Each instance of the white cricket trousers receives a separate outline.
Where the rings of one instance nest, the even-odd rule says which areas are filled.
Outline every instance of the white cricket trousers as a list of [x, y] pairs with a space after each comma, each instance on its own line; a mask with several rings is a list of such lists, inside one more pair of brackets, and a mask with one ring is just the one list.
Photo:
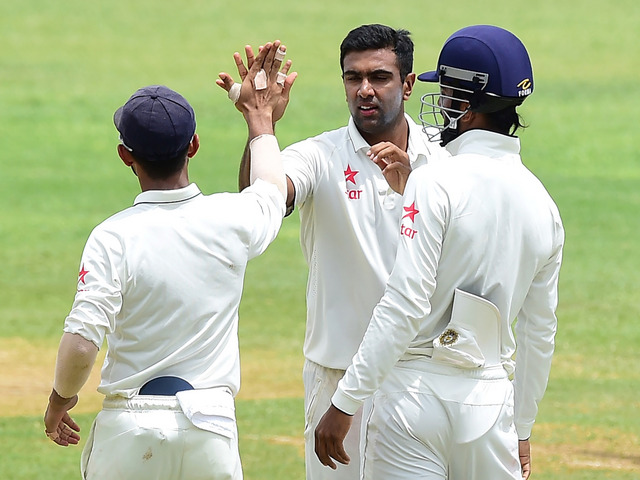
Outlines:
[[305, 359], [303, 370], [303, 380], [305, 392], [305, 452], [306, 480], [358, 480], [360, 476], [360, 435], [363, 407], [353, 417], [353, 424], [344, 441], [344, 447], [351, 460], [348, 466], [339, 463], [336, 471], [321, 464], [315, 453], [315, 443], [314, 432], [320, 420], [331, 404], [331, 399], [337, 387], [339, 381], [344, 375], [345, 370], [330, 369]]
[[175, 396], [149, 396], [143, 395], [127, 399], [106, 399], [94, 422], [82, 454], [81, 465], [82, 478], [86, 480], [205, 480], [242, 480], [242, 472], [238, 448], [237, 432], [230, 438], [195, 427], [184, 414]]
[[514, 423], [513, 387], [502, 366], [468, 370], [436, 363], [427, 358], [399, 362], [389, 374], [374, 397], [364, 437], [363, 479], [371, 480], [522, 480], [518, 451], [518, 439]]

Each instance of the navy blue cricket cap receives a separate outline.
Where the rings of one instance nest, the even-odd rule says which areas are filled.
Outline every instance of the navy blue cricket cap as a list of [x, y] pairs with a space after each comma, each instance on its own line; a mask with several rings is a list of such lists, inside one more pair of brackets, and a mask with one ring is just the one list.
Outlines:
[[450, 36], [445, 43], [440, 53], [436, 70], [423, 73], [417, 77], [422, 81], [447, 83], [447, 78], [461, 81], [464, 86], [492, 95], [523, 100], [533, 92], [533, 73], [529, 56], [522, 42], [512, 33], [500, 27], [488, 25], [476, 25], [463, 28]]
[[183, 96], [165, 86], [159, 85], [152, 85], [140, 89], [133, 94], [124, 105], [117, 110], [114, 115], [114, 123], [120, 134], [122, 142], [135, 154], [148, 161], [163, 161], [175, 158], [179, 153], [187, 148], [195, 132], [196, 126], [195, 115], [191, 106]]

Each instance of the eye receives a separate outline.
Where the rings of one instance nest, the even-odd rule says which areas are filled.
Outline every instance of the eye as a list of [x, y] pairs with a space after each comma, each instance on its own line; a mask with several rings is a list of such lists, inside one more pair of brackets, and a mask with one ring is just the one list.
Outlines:
[[356, 74], [350, 73], [348, 73], [343, 76], [344, 81], [349, 82], [357, 82], [361, 81], [361, 76]]

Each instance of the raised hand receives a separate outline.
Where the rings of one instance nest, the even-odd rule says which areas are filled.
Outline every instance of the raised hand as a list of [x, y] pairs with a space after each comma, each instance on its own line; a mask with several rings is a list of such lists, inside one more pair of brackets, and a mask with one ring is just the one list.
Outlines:
[[[236, 51], [233, 55], [240, 79], [239, 83], [235, 81], [231, 75], [225, 72], [220, 73], [216, 83], [227, 92], [232, 100], [236, 99], [234, 103], [236, 103], [241, 89], [241, 85], [246, 78], [256, 59], [253, 49], [250, 45], [245, 45], [245, 54], [247, 61], [245, 65], [240, 54]], [[292, 62], [288, 59], [281, 67], [278, 74], [278, 83], [282, 88], [278, 102], [273, 111], [272, 120], [274, 124], [281, 119], [284, 114], [290, 98], [290, 91], [297, 76], [297, 72], [289, 73]], [[286, 51], [286, 47], [280, 44], [277, 48], [281, 51], [280, 57]], [[259, 46], [258, 54], [259, 56], [265, 46]]]

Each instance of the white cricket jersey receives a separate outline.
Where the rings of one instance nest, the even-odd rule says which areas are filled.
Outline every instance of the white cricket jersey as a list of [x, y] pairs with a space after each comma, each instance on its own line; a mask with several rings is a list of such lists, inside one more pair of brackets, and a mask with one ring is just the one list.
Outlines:
[[[309, 268], [307, 291], [307, 317], [304, 354], [309, 360], [328, 368], [344, 369], [348, 366], [362, 339], [374, 307], [381, 297], [394, 262], [399, 236], [397, 224], [402, 212], [402, 198], [390, 188], [380, 169], [366, 154], [370, 146], [361, 136], [351, 118], [348, 126], [310, 138], [287, 147], [282, 153], [285, 172], [295, 186], [295, 201], [299, 208], [301, 223], [300, 239], [303, 253]], [[413, 168], [439, 155], [448, 155], [441, 146], [429, 142], [422, 129], [406, 114], [409, 129], [408, 154]]]
[[72, 309], [65, 322], [64, 331], [81, 335], [101, 347], [106, 336], [108, 347], [98, 391], [106, 395], [134, 396], [144, 383], [153, 378], [164, 375], [180, 376], [197, 388], [228, 386], [235, 396], [240, 386], [239, 355], [237, 333], [238, 310], [247, 262], [264, 251], [279, 231], [285, 208], [282, 196], [274, 185], [259, 180], [242, 192], [203, 195], [195, 184], [176, 190], [146, 191], [138, 195], [133, 206], [109, 218], [93, 230], [83, 252], [77, 292]]
[[[520, 438], [528, 438], [548, 380], [556, 330], [557, 287], [564, 239], [564, 231], [557, 207], [541, 183], [521, 162], [519, 138], [473, 129], [446, 145], [453, 156], [413, 171], [406, 186], [402, 220], [396, 227], [402, 237], [395, 266], [383, 297], [375, 310], [362, 344], [333, 398], [333, 404], [350, 414], [377, 388], [398, 360], [427, 352], [434, 339], [442, 333], [450, 319], [454, 289], [458, 288], [489, 300], [499, 308], [502, 320], [502, 361], [507, 371], [514, 372], [512, 356], [516, 351], [515, 372], [516, 425]], [[516, 317], [517, 352], [511, 325]]]

